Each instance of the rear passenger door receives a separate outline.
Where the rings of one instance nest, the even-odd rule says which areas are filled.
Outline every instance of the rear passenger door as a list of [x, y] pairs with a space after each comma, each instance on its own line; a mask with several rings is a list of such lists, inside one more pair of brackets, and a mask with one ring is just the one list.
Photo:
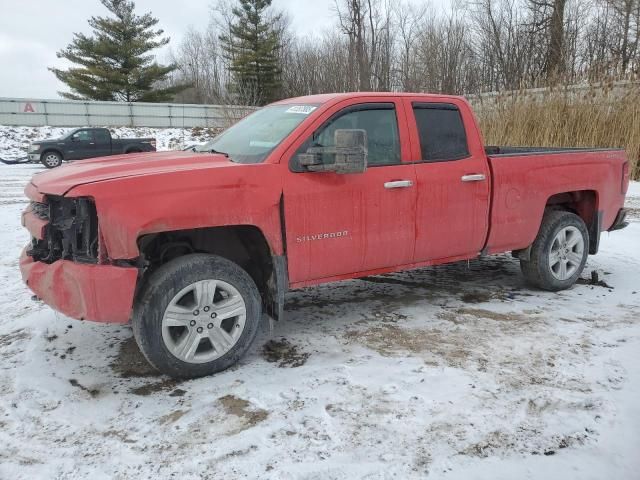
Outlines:
[[112, 145], [110, 132], [106, 129], [94, 129], [95, 151], [95, 156], [99, 157], [102, 156], [107, 156], [112, 154]]
[[417, 186], [415, 263], [443, 259], [469, 258], [477, 255], [483, 247], [488, 230], [488, 220], [490, 196], [490, 174], [486, 157], [475, 126], [475, 121], [466, 103], [454, 98], [445, 102], [425, 102], [423, 98], [405, 99], [405, 108], [408, 113], [412, 144], [412, 152], [416, 169]]

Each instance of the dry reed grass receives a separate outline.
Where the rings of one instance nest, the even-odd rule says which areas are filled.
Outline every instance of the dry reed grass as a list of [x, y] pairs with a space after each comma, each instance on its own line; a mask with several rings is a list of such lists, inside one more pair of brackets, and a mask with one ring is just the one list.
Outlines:
[[568, 147], [574, 146], [587, 147], [614, 147], [625, 148], [631, 165], [632, 178], [640, 180], [640, 87], [636, 83], [623, 91], [600, 85], [578, 92], [565, 89], [531, 92], [510, 92], [482, 101], [473, 101], [486, 144], [492, 145]]

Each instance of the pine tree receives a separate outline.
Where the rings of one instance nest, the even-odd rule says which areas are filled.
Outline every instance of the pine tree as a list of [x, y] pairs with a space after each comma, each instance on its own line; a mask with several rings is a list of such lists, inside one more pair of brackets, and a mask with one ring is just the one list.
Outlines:
[[158, 87], [178, 65], [159, 65], [149, 52], [168, 43], [170, 38], [162, 37], [163, 29], [153, 29], [159, 21], [149, 13], [139, 16], [134, 13], [135, 3], [129, 0], [101, 0], [102, 4], [112, 13], [114, 17], [91, 17], [88, 23], [93, 29], [93, 35], [89, 36], [75, 32], [73, 42], [65, 49], [57, 53], [58, 58], [64, 58], [79, 66], [63, 70], [55, 68], [49, 68], [59, 80], [68, 85], [72, 92], [59, 92], [64, 97], [70, 99], [84, 99], [110, 101], [125, 101], [129, 102], [142, 101], [157, 102], [169, 100], [187, 86]]
[[235, 84], [231, 87], [239, 96], [243, 96], [245, 101], [262, 105], [277, 99], [281, 86], [279, 62], [279, 51], [281, 47], [280, 33], [277, 28], [277, 24], [281, 19], [281, 15], [267, 16], [266, 9], [271, 6], [271, 0], [240, 0], [240, 6], [231, 10], [236, 20], [229, 27], [229, 34], [220, 36], [225, 53], [225, 57], [230, 63], [230, 70], [234, 75]]

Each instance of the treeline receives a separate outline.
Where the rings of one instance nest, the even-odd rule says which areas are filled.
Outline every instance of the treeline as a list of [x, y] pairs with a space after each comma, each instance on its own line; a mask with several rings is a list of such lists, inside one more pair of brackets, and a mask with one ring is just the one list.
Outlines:
[[205, 30], [189, 30], [173, 50], [171, 61], [178, 66], [167, 82], [168, 86], [189, 84], [189, 88], [178, 94], [176, 101], [200, 103], [263, 104], [280, 98], [326, 92], [355, 91], [408, 91], [465, 94], [624, 78], [637, 78], [640, 71], [640, 0], [469, 0], [442, 12], [429, 3], [385, 0], [336, 0], [332, 10], [335, 18], [334, 27], [313, 36], [300, 36], [293, 31], [286, 13], [275, 9], [269, 0], [223, 0], [212, 10], [210, 24]]

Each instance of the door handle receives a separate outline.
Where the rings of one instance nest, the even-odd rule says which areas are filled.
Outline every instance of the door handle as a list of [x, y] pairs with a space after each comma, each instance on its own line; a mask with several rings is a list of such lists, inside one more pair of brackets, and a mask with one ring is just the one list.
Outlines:
[[464, 175], [460, 178], [462, 182], [467, 182], [484, 181], [487, 177], [483, 174], [470, 174], [468, 175]]
[[95, 143], [93, 142], [89, 142], [89, 145], [95, 145]]
[[400, 180], [396, 181], [392, 181], [386, 182], [384, 184], [384, 188], [386, 189], [405, 188], [413, 186], [413, 182], [409, 180]]

